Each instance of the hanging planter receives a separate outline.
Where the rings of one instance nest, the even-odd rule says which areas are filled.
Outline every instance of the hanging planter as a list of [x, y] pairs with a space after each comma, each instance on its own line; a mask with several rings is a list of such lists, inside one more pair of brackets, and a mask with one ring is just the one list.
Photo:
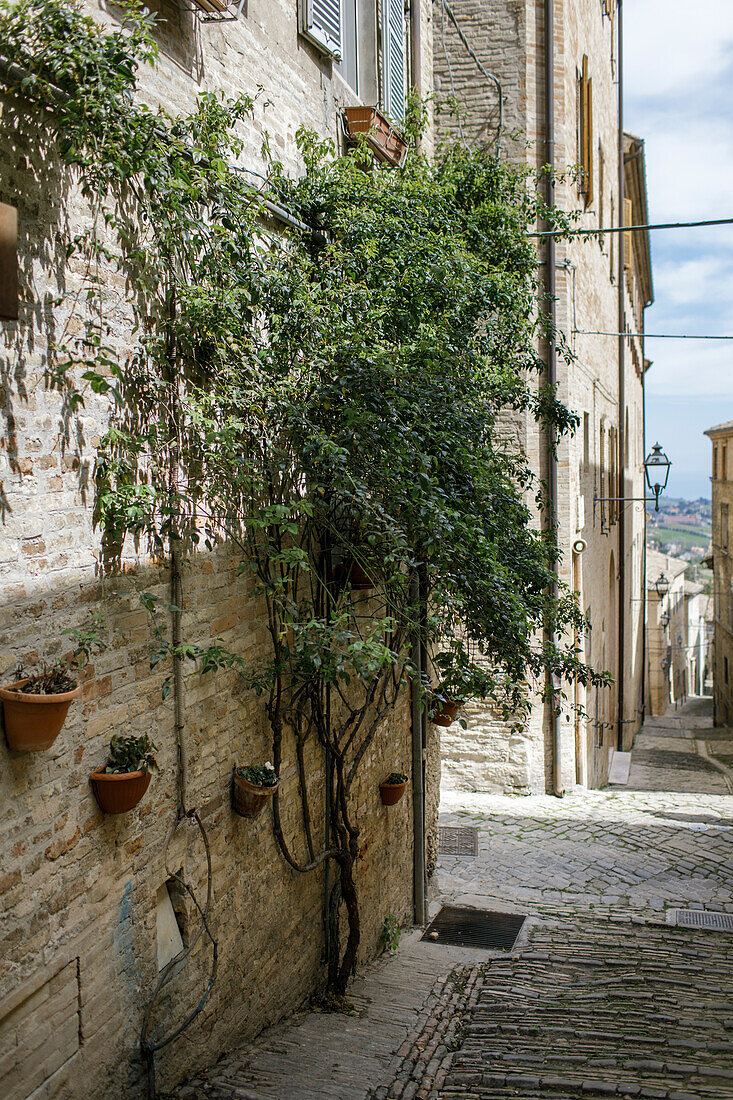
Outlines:
[[386, 117], [375, 107], [345, 107], [342, 114], [343, 129], [348, 140], [353, 141], [360, 135], [364, 135], [367, 144], [378, 160], [393, 167], [401, 167], [404, 163], [408, 149], [407, 142], [400, 132], [394, 128]]
[[232, 803], [235, 814], [247, 818], [257, 817], [279, 786], [279, 781], [270, 763], [263, 765], [255, 765], [239, 767], [234, 766], [232, 788]]
[[403, 795], [409, 782], [408, 777], [402, 773], [391, 773], [386, 780], [380, 783], [379, 787], [381, 800], [385, 806], [392, 806], [399, 802]]
[[443, 727], [447, 727], [451, 725], [455, 719], [462, 704], [461, 701], [445, 696], [438, 696], [436, 700], [434, 708], [430, 711], [430, 716], [433, 723]]
[[4, 687], [0, 688], [0, 698], [3, 702], [5, 732], [10, 748], [16, 751], [39, 751], [47, 749], [52, 745], [62, 728], [72, 701], [81, 695], [82, 687], [69, 680], [73, 686], [63, 692], [30, 692], [22, 689], [39, 683], [42, 677], [27, 677]]
[[129, 812], [141, 801], [147, 790], [152, 777], [149, 772], [138, 771], [122, 774], [106, 774], [103, 768], [91, 773], [90, 780], [98, 804], [103, 813], [118, 814]]
[[122, 814], [130, 811], [141, 801], [149, 786], [153, 771], [158, 770], [154, 753], [157, 749], [146, 734], [140, 737], [112, 737], [110, 744], [110, 753], [106, 767], [91, 772], [90, 781], [100, 809], [107, 814]]

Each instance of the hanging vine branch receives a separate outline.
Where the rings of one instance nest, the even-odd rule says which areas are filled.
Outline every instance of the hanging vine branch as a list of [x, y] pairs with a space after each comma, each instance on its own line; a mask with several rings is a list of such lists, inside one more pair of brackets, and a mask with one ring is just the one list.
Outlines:
[[[606, 682], [581, 663], [571, 639], [565, 647], [536, 643], [548, 620], [575, 638], [585, 625], [571, 592], [553, 599], [553, 545], [531, 525], [525, 495], [535, 485], [525, 457], [505, 445], [496, 424], [504, 411], [528, 413], [563, 435], [576, 419], [541, 383], [536, 343], [544, 331], [534, 250], [526, 233], [540, 215], [567, 229], [562, 217], [544, 209], [523, 173], [480, 152], [446, 146], [432, 160], [415, 153], [400, 172], [373, 171], [364, 148], [336, 158], [332, 145], [305, 131], [297, 136], [305, 172], [295, 181], [271, 160], [263, 193], [254, 193], [237, 166], [254, 101], [201, 94], [191, 115], [174, 117], [140, 101], [139, 67], [156, 62], [150, 17], [138, 3], [127, 3], [118, 30], [103, 30], [71, 0], [0, 0], [0, 39], [11, 66], [1, 88], [44, 111], [45, 139], [77, 182], [91, 213], [91, 227], [68, 242], [69, 263], [84, 259], [87, 274], [60, 304], [81, 320], [81, 334], [56, 341], [47, 369], [73, 416], [94, 393], [110, 400], [109, 428], [97, 455], [95, 510], [108, 565], [119, 560], [127, 540], [152, 551], [196, 554], [225, 543], [236, 550], [266, 617], [270, 653], [253, 668], [220, 641], [158, 637], [158, 657], [195, 661], [202, 673], [233, 667], [265, 702], [276, 771], [287, 756], [298, 763], [301, 834], [285, 835], [278, 790], [273, 799], [275, 837], [289, 867], [306, 874], [328, 861], [339, 869], [331, 883], [329, 985], [341, 994], [355, 965], [360, 937], [357, 873], [360, 831], [351, 791], [372, 745], [383, 737], [413, 669], [410, 653], [416, 631], [434, 651], [441, 683], [422, 683], [425, 705], [442, 692], [482, 697], [520, 721], [531, 689], [541, 690], [548, 669], [562, 678]], [[264, 197], [291, 208], [313, 232], [271, 233], [261, 218]], [[315, 751], [328, 785], [329, 841], [319, 847], [312, 824], [324, 797], [305, 768]], [[129, 331], [120, 341], [106, 320], [113, 275], [123, 275]], [[415, 603], [416, 572], [428, 578], [427, 607]], [[343, 909], [349, 926], [344, 946], [337, 926]], [[415, 134], [422, 108], [413, 103], [409, 128]], [[373, 586], [368, 594], [353, 583], [357, 572]]]

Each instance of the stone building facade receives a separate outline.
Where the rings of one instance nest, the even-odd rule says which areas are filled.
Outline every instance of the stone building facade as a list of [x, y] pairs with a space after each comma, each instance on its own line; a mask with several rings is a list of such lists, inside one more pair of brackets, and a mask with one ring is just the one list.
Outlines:
[[[587, 692], [578, 686], [557, 723], [551, 707], [537, 702], [523, 732], [513, 733], [485, 708], [475, 704], [466, 709], [467, 731], [454, 727], [443, 740], [444, 781], [472, 788], [521, 793], [605, 783], [613, 751], [628, 748], [642, 716], [645, 509], [643, 503], [621, 503], [606, 498], [644, 498], [644, 309], [653, 299], [648, 233], [638, 231], [556, 241], [554, 252], [556, 325], [571, 354], [557, 357], [557, 394], [580, 418], [574, 437], [561, 440], [557, 449], [557, 536], [562, 555], [560, 578], [576, 592], [593, 629], [578, 641], [584, 659], [615, 678], [612, 688]], [[577, 228], [590, 230], [648, 223], [643, 141], [629, 134], [620, 141], [619, 84], [619, 16], [614, 0], [434, 0], [436, 24], [434, 39], [437, 96], [455, 98], [462, 110], [457, 120], [441, 115], [442, 123], [470, 142], [496, 144], [499, 119], [497, 80], [503, 97], [502, 155], [529, 166], [534, 176], [548, 161], [548, 118], [554, 121], [555, 202], [562, 211], [581, 211]], [[528, 455], [539, 478], [549, 481], [554, 473], [548, 440], [530, 416], [516, 419], [506, 428]], [[551, 59], [546, 55], [547, 14], [554, 18]], [[548, 113], [547, 65], [552, 72], [553, 113]], [[541, 268], [546, 273], [550, 246], [539, 243]], [[620, 145], [624, 161], [622, 189], [619, 170]]]
[[[43, 160], [17, 97], [0, 104], [0, 202], [17, 208], [19, 225], [20, 319], [0, 322], [0, 436], [0, 683], [14, 681], [16, 666], [48, 661], [71, 648], [64, 632], [103, 609], [107, 646], [93, 661], [59, 738], [47, 752], [17, 753], [0, 744], [0, 1095], [9, 1100], [43, 1096], [123, 1099], [145, 1095], [139, 1040], [142, 1022], [160, 971], [162, 926], [172, 907], [183, 944], [193, 941], [198, 925], [197, 909], [170, 876], [182, 875], [203, 905], [207, 888], [206, 856], [198, 828], [190, 818], [176, 824], [176, 757], [173, 708], [161, 691], [165, 672], [149, 668], [150, 627], [139, 594], [149, 592], [165, 607], [171, 598], [168, 564], [130, 553], [120, 574], [100, 572], [99, 538], [92, 525], [94, 451], [110, 414], [106, 399], [89, 394], [78, 424], [77, 453], [65, 449], [58, 428], [63, 419], [61, 396], [43, 385], [64, 234], [81, 228], [88, 213], [74, 182]], [[158, 1085], [162, 1089], [300, 1005], [324, 980], [324, 870], [301, 876], [284, 864], [273, 837], [269, 811], [251, 822], [233, 815], [229, 792], [233, 764], [267, 760], [271, 750], [261, 703], [230, 672], [188, 677], [184, 689], [188, 804], [196, 809], [208, 837], [212, 862], [210, 927], [218, 943], [218, 975], [202, 1011], [182, 1036], [156, 1055]], [[385, 7], [375, 0], [358, 3], [358, 46], [340, 66], [295, 0], [248, 1], [224, 15], [162, 0], [158, 10], [159, 63], [140, 75], [145, 98], [176, 113], [192, 109], [200, 91], [253, 94], [262, 85], [253, 124], [244, 130], [242, 159], [257, 177], [264, 131], [288, 173], [300, 170], [293, 137], [302, 124], [340, 143], [340, 108], [345, 104], [383, 102], [386, 90], [382, 61]], [[408, 923], [413, 913], [413, 809], [410, 791], [393, 809], [381, 806], [377, 783], [393, 770], [411, 772], [410, 701], [403, 699], [372, 746], [355, 797], [362, 849], [357, 869], [361, 908], [361, 962], [375, 954], [386, 915]], [[234, 554], [224, 548], [185, 559], [182, 582], [183, 634], [201, 646], [218, 637], [235, 652], [255, 657], [265, 643], [264, 617]], [[103, 816], [94, 801], [88, 773], [104, 764], [111, 734], [153, 732], [161, 771], [137, 809], [118, 817]], [[191, 1012], [206, 990], [213, 964], [212, 942], [204, 934], [150, 1017], [151, 1040], [166, 1037]], [[432, 86], [431, 10], [414, 0], [410, 19], [391, 12], [401, 30], [404, 85]], [[284, 832], [299, 837], [296, 761], [286, 757], [281, 772]], [[432, 741], [427, 749], [428, 818], [436, 816], [439, 761]], [[115, 24], [115, 7], [89, 1], [89, 12], [103, 23]], [[316, 757], [305, 762], [317, 791], [324, 784]], [[313, 830], [323, 830], [322, 807], [313, 820]]]
[[714, 720], [717, 725], [733, 726], [733, 552], [731, 520], [733, 513], [733, 420], [711, 428], [705, 433], [712, 441], [712, 546], [714, 581], [714, 639], [713, 674]]
[[688, 693], [697, 693], [700, 686], [698, 667], [701, 657], [700, 648], [702, 643], [702, 663], [706, 662], [706, 632], [700, 631], [704, 608], [703, 587], [685, 578], [689, 563], [649, 548], [646, 561], [647, 609], [646, 640], [647, 674], [646, 679], [646, 713], [656, 716], [665, 714], [670, 704], [680, 703]]

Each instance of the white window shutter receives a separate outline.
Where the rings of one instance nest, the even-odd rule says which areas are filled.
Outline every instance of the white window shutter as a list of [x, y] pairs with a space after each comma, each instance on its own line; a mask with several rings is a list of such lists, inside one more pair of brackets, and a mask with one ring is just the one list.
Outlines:
[[406, 103], [405, 40], [404, 11], [403, 0], [382, 0], [382, 46], [383, 92], [384, 109], [393, 120], [398, 122], [404, 120]]
[[321, 49], [327, 53], [340, 59], [342, 50], [342, 23], [341, 0], [300, 0], [300, 27], [301, 33]]

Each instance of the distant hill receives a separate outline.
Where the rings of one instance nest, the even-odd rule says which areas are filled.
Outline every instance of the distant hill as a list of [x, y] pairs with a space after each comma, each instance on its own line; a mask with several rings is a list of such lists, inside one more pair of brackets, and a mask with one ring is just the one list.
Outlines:
[[693, 563], [698, 563], [704, 555], [711, 539], [711, 501], [707, 499], [687, 500], [679, 498], [666, 498], [662, 496], [660, 500], [659, 512], [652, 511], [648, 513], [647, 536], [648, 545], [663, 552]]

